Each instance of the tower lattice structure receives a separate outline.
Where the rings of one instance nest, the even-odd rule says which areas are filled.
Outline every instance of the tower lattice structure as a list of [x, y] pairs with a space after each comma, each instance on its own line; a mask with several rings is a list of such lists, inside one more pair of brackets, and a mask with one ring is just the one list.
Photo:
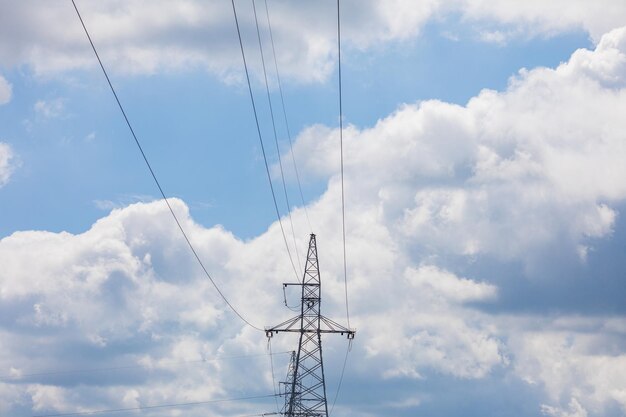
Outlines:
[[302, 283], [283, 283], [284, 288], [291, 285], [301, 286], [301, 311], [299, 315], [270, 328], [265, 328], [268, 339], [281, 332], [299, 333], [299, 342], [297, 350], [290, 363], [286, 382], [284, 383], [285, 403], [283, 414], [288, 417], [328, 417], [328, 410], [322, 353], [322, 334], [329, 333], [336, 333], [347, 336], [350, 341], [355, 335], [355, 331], [343, 326], [321, 314], [321, 283], [315, 234], [311, 234], [309, 244], [306, 263]]

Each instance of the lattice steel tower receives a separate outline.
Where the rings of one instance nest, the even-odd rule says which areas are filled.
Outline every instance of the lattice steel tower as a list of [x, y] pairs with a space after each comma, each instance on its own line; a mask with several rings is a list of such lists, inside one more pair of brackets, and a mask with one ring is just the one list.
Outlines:
[[285, 407], [282, 413], [288, 417], [328, 417], [328, 411], [322, 354], [322, 345], [321, 334], [326, 333], [334, 333], [345, 334], [350, 341], [355, 335], [355, 331], [347, 328], [321, 315], [320, 309], [321, 299], [321, 284], [315, 235], [311, 234], [304, 273], [302, 283], [283, 283], [283, 288], [292, 285], [298, 285], [302, 287], [301, 305], [301, 314], [271, 328], [266, 328], [266, 334], [268, 338], [280, 332], [292, 332], [300, 334], [298, 348], [290, 363], [288, 375], [285, 385]]

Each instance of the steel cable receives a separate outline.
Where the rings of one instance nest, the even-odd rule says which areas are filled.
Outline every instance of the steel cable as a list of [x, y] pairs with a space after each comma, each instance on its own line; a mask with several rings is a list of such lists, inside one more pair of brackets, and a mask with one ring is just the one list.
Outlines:
[[302, 266], [300, 262], [300, 258], [297, 243], [291, 212], [291, 207], [289, 202], [281, 155], [278, 140], [275, 120], [267, 75], [265, 61], [262, 44], [258, 20], [256, 8], [255, 4], [255, 0], [252, 1], [257, 35], [263, 71], [264, 79], [271, 119], [274, 137], [278, 159], [283, 189], [290, 223], [291, 227], [294, 246], [296, 254], [296, 259], [300, 271], [302, 271]]
[[283, 115], [290, 147], [290, 151], [299, 191], [303, 207], [309, 228], [311, 234], [314, 232], [310, 221], [307, 207], [304, 198], [299, 174], [293, 150], [293, 144], [289, 125], [287, 115], [286, 108], [280, 75], [278, 68], [273, 35], [267, 0], [264, 0], [267, 20], [271, 43], [274, 63], [276, 74], [278, 87], [280, 95]]
[[[243, 397], [224, 399], [202, 401], [181, 403], [165, 404], [154, 405], [134, 407], [111, 409], [105, 409], [88, 411], [40, 415], [32, 416], [33, 417], [65, 417], [74, 416], [93, 415], [107, 413], [117, 413], [121, 412], [150, 410], [166, 408], [183, 407], [212, 404], [230, 402], [250, 400], [271, 398], [278, 396], [275, 394], [271, 394], [265, 395]], [[274, 413], [266, 413], [264, 414], [256, 414], [259, 415], [274, 415]]]
[[272, 181], [264, 145], [262, 138], [258, 115], [252, 89], [247, 63], [245, 56], [239, 23], [234, 0], [231, 0], [236, 26], [245, 72], [249, 93], [254, 115], [258, 137], [260, 143], [268, 180], [272, 196], [277, 217], [289, 259], [297, 279], [299, 275], [297, 271], [291, 254], [282, 222]]
[[211, 276], [198, 254], [169, 202], [143, 149], [115, 90], [89, 33], [77, 6], [75, 0], [71, 0], [83, 28], [104, 75], [127, 125], [156, 185], [179, 229], [198, 263], [218, 293], [231, 310], [244, 322], [251, 327], [260, 331], [265, 331], [260, 327], [256, 326], [243, 317], [241, 313], [231, 304]]

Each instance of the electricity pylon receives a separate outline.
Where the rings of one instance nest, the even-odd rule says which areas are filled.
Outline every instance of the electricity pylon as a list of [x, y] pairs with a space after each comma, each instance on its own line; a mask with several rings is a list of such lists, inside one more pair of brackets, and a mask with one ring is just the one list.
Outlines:
[[284, 396], [284, 405], [281, 414], [287, 414], [292, 397], [292, 393], [296, 392], [300, 392], [300, 386], [293, 386], [295, 368], [296, 364], [296, 353], [294, 350], [291, 354], [289, 363], [288, 368], [286, 380], [283, 382], [279, 382], [280, 386], [279, 391], [281, 396]]
[[286, 399], [283, 414], [288, 417], [328, 417], [328, 411], [322, 354], [322, 345], [321, 334], [326, 333], [338, 333], [346, 336], [350, 341], [355, 337], [355, 331], [347, 328], [321, 315], [320, 309], [321, 299], [321, 284], [315, 235], [311, 234], [304, 273], [302, 283], [284, 283], [283, 287], [297, 285], [302, 287], [301, 306], [301, 311], [299, 315], [270, 328], [266, 328], [266, 334], [269, 339], [279, 332], [290, 332], [299, 333], [299, 343], [296, 354], [291, 363], [285, 388]]

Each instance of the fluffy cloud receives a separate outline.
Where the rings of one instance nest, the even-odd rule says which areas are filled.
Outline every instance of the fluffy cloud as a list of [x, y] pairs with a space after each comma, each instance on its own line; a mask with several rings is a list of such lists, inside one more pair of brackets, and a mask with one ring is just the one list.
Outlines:
[[[209, 4], [195, 0], [171, 3], [167, 1], [141, 1], [127, 2], [114, 0], [106, 2], [77, 2], [107, 66], [123, 72], [144, 73], [185, 68], [203, 68], [227, 78], [241, 71], [241, 59], [230, 2], [214, 2]], [[95, 62], [84, 34], [71, 4], [42, 4], [29, 0], [9, 5], [0, 19], [0, 34], [15, 41], [0, 47], [0, 57], [4, 63], [16, 65], [29, 64], [38, 73], [48, 73], [95, 66]], [[305, 6], [288, 2], [269, 2], [272, 21], [282, 23], [274, 25], [273, 30], [280, 65], [285, 75], [308, 81], [322, 80], [332, 71], [336, 52], [336, 12], [333, 4]], [[437, 2], [431, 1], [416, 6], [409, 1], [395, 1], [392, 7], [384, 7], [376, 1], [345, 3], [345, 36], [347, 41], [364, 48], [383, 41], [404, 38], [414, 34], [429, 15]], [[236, 3], [246, 45], [254, 45], [254, 20], [251, 2], [240, 2]], [[261, 25], [266, 26], [265, 14], [263, 2], [257, 2]], [[246, 51], [254, 57], [259, 53], [251, 46]], [[58, 23], [53, 29], [46, 24], [51, 18]], [[368, 31], [362, 30], [364, 20], [368, 22]]]
[[0, 74], [0, 105], [6, 104], [11, 100], [12, 94], [12, 87], [10, 83], [3, 77]]
[[465, 18], [472, 19], [494, 21], [501, 24], [514, 26], [517, 33], [548, 34], [581, 28], [590, 33], [596, 42], [607, 32], [623, 24], [626, 13], [626, 7], [623, 3], [610, 0], [603, 0], [591, 2], [583, 0], [570, 1], [560, 0], [545, 2], [535, 0], [521, 2], [513, 0], [466, 0], [460, 2]]
[[[132, 2], [112, 0], [105, 2], [77, 2], [107, 67], [129, 73], [148, 73], [186, 69], [206, 69], [228, 80], [240, 76], [241, 64], [230, 2], [214, 2], [209, 4], [195, 0], [174, 2], [137, 0]], [[342, 2], [344, 39], [347, 45], [363, 50], [386, 42], [401, 41], [415, 37], [428, 21], [449, 15], [462, 16], [463, 21], [475, 27], [481, 38], [487, 41], [505, 42], [507, 38], [521, 34], [546, 34], [582, 28], [598, 40], [602, 34], [622, 24], [626, 16], [626, 6], [611, 0], [589, 2], [584, 0], [551, 2], [525, 1], [458, 0], [453, 2], [396, 0], [387, 2], [346, 0]], [[28, 0], [7, 4], [0, 19], [0, 36], [13, 41], [0, 46], [0, 60], [7, 65], [30, 65], [36, 73], [47, 74], [95, 66], [95, 62], [71, 4], [47, 2], [43, 5], [34, 0]], [[336, 55], [335, 5], [331, 2], [307, 5], [269, 1], [274, 25], [274, 35], [280, 66], [285, 76], [307, 82], [323, 80], [332, 72]], [[239, 1], [237, 5], [245, 43], [253, 66], [259, 65], [254, 40], [254, 20], [250, 3]], [[258, 1], [261, 23], [265, 26], [263, 3]], [[51, 19], [58, 23], [53, 28], [47, 24]], [[503, 28], [493, 30], [494, 25]]]
[[610, 406], [617, 405], [622, 413], [626, 412], [626, 354], [622, 349], [626, 334], [622, 317], [614, 317], [587, 319], [579, 317], [565, 317], [549, 320], [533, 317], [523, 321], [524, 325], [509, 339], [509, 346], [515, 356], [515, 368], [517, 373], [530, 383], [542, 385], [549, 396], [549, 403], [541, 407], [545, 415], [557, 417], [583, 417], [588, 415], [605, 415]]
[[[433, 370], [460, 378], [482, 378], [498, 365], [505, 365], [508, 360], [505, 356], [495, 330], [484, 316], [463, 306], [467, 302], [492, 300], [496, 294], [496, 289], [492, 286], [456, 276], [433, 266], [425, 265], [417, 269], [407, 268], [402, 281], [397, 280], [390, 292], [394, 295], [388, 300], [388, 305], [396, 304], [392, 310], [367, 316], [370, 329], [359, 335], [367, 340], [365, 344], [370, 356], [387, 369], [382, 374], [387, 377], [405, 376], [422, 379], [421, 370]], [[389, 328], [384, 333], [374, 329]], [[391, 356], [392, 362], [383, 359]]]
[[[585, 330], [585, 323], [556, 321], [532, 327], [535, 319], [489, 315], [487, 307], [499, 297], [496, 285], [459, 271], [447, 255], [480, 260], [483, 255], [525, 260], [529, 253], [544, 258], [548, 244], [573, 253], [612, 232], [618, 205], [626, 198], [624, 133], [626, 28], [605, 34], [594, 51], [580, 50], [558, 68], [525, 70], [512, 79], [505, 92], [483, 91], [463, 107], [433, 100], [403, 107], [368, 130], [350, 127], [345, 131], [349, 277], [352, 320], [365, 355], [356, 358], [354, 368], [361, 378], [374, 378], [382, 384], [404, 379], [414, 381], [435, 374], [464, 380], [485, 379], [500, 371], [542, 387], [547, 398], [536, 409], [548, 415], [579, 416], [616, 404], [624, 407], [624, 330], [608, 318]], [[218, 354], [256, 353], [265, 342], [263, 333], [244, 326], [230, 313], [196, 265], [162, 201], [115, 209], [82, 234], [21, 231], [0, 240], [0, 367], [18, 375], [32, 369], [49, 369], [68, 363], [88, 369], [96, 359], [111, 364], [137, 364], [149, 370], [96, 378], [54, 380], [32, 377], [0, 382], [3, 410], [75, 410], [203, 400], [238, 392], [266, 394], [273, 385], [265, 357], [247, 362], [217, 362], [183, 371], [170, 363], [196, 360]], [[219, 227], [205, 228], [193, 222], [183, 201], [172, 200], [173, 207], [206, 265], [231, 302], [258, 326], [276, 324], [291, 313], [283, 310], [280, 283], [295, 279], [282, 248], [280, 226], [274, 222], [264, 234], [245, 242]], [[325, 294], [324, 313], [339, 320], [343, 315], [340, 206], [336, 130], [313, 125], [298, 137], [294, 151], [308, 173], [328, 178], [328, 188], [308, 209], [317, 233]], [[292, 212], [297, 231], [307, 230], [302, 208]], [[275, 337], [275, 350], [291, 350], [294, 340]], [[248, 412], [253, 405], [218, 410], [224, 415]], [[301, 254], [308, 243], [303, 235], [298, 241]], [[337, 341], [324, 352], [337, 353]], [[507, 286], [507, 277], [499, 277], [499, 285]]]
[[15, 167], [14, 160], [14, 154], [12, 148], [8, 144], [0, 142], [0, 187], [4, 186], [9, 180], [13, 172]]
[[[516, 318], [499, 319], [476, 311], [466, 304], [474, 296], [478, 302], [488, 302], [496, 297], [496, 290], [488, 284], [465, 280], [427, 263], [454, 266], [446, 257], [452, 255], [474, 260], [492, 256], [527, 261], [551, 256], [551, 249], [583, 256], [596, 239], [611, 235], [619, 207], [626, 197], [625, 147], [626, 75], [626, 28], [613, 30], [601, 38], [595, 50], [578, 49], [567, 62], [554, 69], [521, 70], [504, 92], [485, 90], [462, 107], [434, 100], [405, 106], [368, 129], [349, 126], [344, 133], [346, 178], [349, 213], [361, 213], [349, 217], [353, 241], [377, 239], [401, 255], [395, 260], [423, 265], [416, 269], [410, 266], [403, 270], [391, 267], [375, 272], [378, 297], [362, 301], [374, 312], [381, 298], [396, 307], [383, 316], [369, 315], [366, 321], [375, 329], [388, 329], [382, 334], [366, 334], [368, 354], [377, 358], [386, 377], [422, 377], [431, 366], [438, 372], [464, 378], [482, 378], [499, 368], [507, 368], [532, 385], [538, 385], [548, 394], [544, 404], [536, 410], [552, 416], [612, 415], [614, 406], [623, 408], [624, 333], [613, 318], [598, 319], [596, 325], [583, 330], [570, 323], [537, 323], [537, 318], [526, 318], [523, 329], [515, 328]], [[300, 134], [293, 149], [307, 174], [330, 179], [329, 192], [338, 192], [338, 131], [322, 126], [312, 126]], [[384, 225], [391, 242], [382, 238], [377, 229], [367, 237], [366, 225]], [[355, 220], [367, 212], [369, 222]], [[537, 279], [561, 279], [543, 274]], [[352, 289], [356, 300], [362, 292]], [[400, 294], [410, 294], [411, 303]], [[504, 276], [497, 280], [507, 286]]]
[[[594, 51], [577, 50], [568, 62], [555, 69], [542, 68], [521, 71], [503, 92], [484, 90], [463, 107], [433, 100], [406, 106], [369, 129], [348, 128], [345, 133], [346, 167], [350, 205], [376, 204], [394, 232], [427, 251], [446, 251], [461, 255], [494, 254], [506, 259], [524, 257], [557, 241], [569, 246], [571, 250], [584, 249], [592, 239], [605, 236], [611, 232], [617, 213], [612, 206], [626, 199], [624, 129], [624, 113], [626, 109], [626, 28], [605, 34]], [[337, 132], [322, 126], [313, 126], [301, 134], [294, 147], [296, 159], [305, 161], [304, 167], [310, 175], [329, 176], [337, 172], [339, 162], [336, 150]]]
[[[6, 388], [23, 387], [8, 393], [2, 400], [4, 409], [13, 410], [23, 404], [35, 411], [55, 410], [66, 411], [105, 408], [113, 402], [122, 407], [151, 404], [199, 401], [225, 396], [235, 388], [249, 392], [271, 393], [266, 357], [228, 361], [210, 362], [215, 357], [250, 353], [263, 354], [264, 335], [259, 333], [251, 339], [248, 331], [237, 326], [225, 326], [223, 306], [209, 281], [199, 273], [164, 204], [158, 203], [138, 204], [113, 212], [82, 234], [35, 232], [18, 232], [0, 241], [0, 257], [3, 267], [0, 273], [1, 327], [2, 333], [0, 369], [12, 369], [16, 378], [0, 379], [0, 385]], [[221, 228], [203, 229], [189, 219], [186, 206], [176, 199], [173, 204], [210, 269], [226, 288], [226, 292], [249, 318], [255, 310], [269, 312], [281, 303], [270, 303], [267, 284], [250, 279], [242, 291], [238, 291], [242, 277], [228, 273], [229, 269], [237, 270], [237, 257], [243, 244]], [[96, 372], [97, 384], [89, 383], [77, 390], [67, 385], [68, 375], [18, 376], [37, 370], [62, 370], [98, 368], [93, 359], [102, 355], [125, 365], [141, 365], [135, 371], [109, 374]], [[263, 376], [266, 384], [252, 383], [241, 366]], [[127, 386], [148, 377], [153, 381], [131, 394]], [[197, 363], [204, 358], [210, 360], [201, 366], [180, 365], [190, 361]], [[257, 315], [258, 324], [269, 322], [264, 315]], [[225, 378], [231, 373], [241, 374], [241, 378]], [[94, 376], [93, 372], [84, 374], [87, 382]], [[41, 354], [41, 346], [46, 346], [46, 355]], [[238, 341], [243, 336], [250, 341]]]
[[[195, 401], [224, 397], [235, 391], [266, 394], [272, 390], [266, 357], [236, 362], [219, 361], [181, 372], [180, 363], [218, 356], [263, 352], [264, 334], [244, 326], [228, 311], [194, 261], [162, 201], [139, 203], [113, 211], [82, 234], [38, 232], [19, 232], [0, 240], [0, 299], [4, 309], [0, 323], [2, 333], [0, 369], [11, 369], [14, 376], [0, 384], [8, 388], [21, 387], [3, 396], [6, 410], [15, 410], [21, 403], [37, 412], [48, 410], [64, 411]], [[432, 265], [408, 268], [383, 225], [372, 225], [371, 213], [365, 213], [360, 221], [376, 239], [351, 245], [351, 255], [360, 261], [351, 284], [355, 326], [370, 322], [358, 335], [369, 354], [387, 365], [374, 371], [393, 379], [401, 376], [420, 377], [421, 368], [465, 378], [480, 378], [506, 361], [494, 328], [467, 304], [490, 301], [497, 295], [494, 286], [459, 277]], [[245, 243], [218, 227], [206, 229], [192, 222], [186, 206], [179, 200], [170, 201], [206, 265], [232, 303], [258, 326], [274, 324], [292, 313], [283, 310], [279, 283], [293, 279], [280, 244], [280, 230], [275, 223], [264, 235]], [[341, 242], [336, 233], [335, 192], [328, 194], [310, 208], [320, 231], [320, 259], [324, 263], [325, 313], [340, 320], [342, 312], [341, 260], [329, 253], [338, 252]], [[34, 369], [64, 369], [71, 359], [72, 368], [93, 368], [92, 359], [103, 355], [109, 357], [108, 363], [141, 364], [141, 371], [96, 377], [88, 372], [83, 377], [92, 383], [70, 384], [40, 377], [18, 377]], [[294, 339], [275, 337], [275, 351], [293, 350]], [[390, 334], [375, 331], [377, 325], [395, 317], [398, 324]], [[301, 229], [304, 225], [304, 214], [296, 211], [294, 220]], [[404, 279], [394, 284], [396, 271], [404, 270]], [[332, 341], [325, 352], [336, 353], [337, 341]], [[47, 346], [47, 355], [34, 354], [41, 345]], [[365, 362], [357, 363], [367, 373]], [[284, 374], [281, 365], [276, 374]], [[304, 250], [305, 240], [298, 242]], [[261, 382], [251, 372], [261, 376]]]

